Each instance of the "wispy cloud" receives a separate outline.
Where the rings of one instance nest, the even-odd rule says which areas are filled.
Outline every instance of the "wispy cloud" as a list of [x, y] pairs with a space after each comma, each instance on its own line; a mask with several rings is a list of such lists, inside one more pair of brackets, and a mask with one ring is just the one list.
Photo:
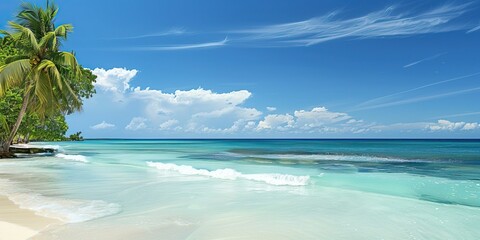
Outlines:
[[406, 36], [419, 34], [445, 32], [464, 29], [467, 26], [448, 24], [449, 22], [467, 12], [470, 3], [458, 5], [448, 4], [426, 11], [414, 13], [410, 12], [400, 12], [393, 6], [355, 18], [341, 19], [336, 12], [302, 21], [258, 27], [237, 31], [234, 32], [245, 35], [243, 40], [267, 41], [270, 43], [275, 43], [281, 46], [307, 46], [337, 39], [348, 38], [370, 38], [394, 36]]
[[473, 112], [463, 113], [447, 115], [439, 116], [432, 118], [433, 119], [443, 118], [447, 118], [462, 117], [467, 116], [480, 115], [480, 111], [476, 111], [478, 112]]
[[466, 32], [467, 34], [470, 33], [474, 32], [478, 30], [480, 30], [480, 25], [478, 26], [477, 26], [471, 29]]
[[116, 39], [137, 39], [155, 37], [159, 37], [175, 35], [181, 35], [187, 33], [185, 29], [181, 28], [173, 28], [168, 30], [154, 33], [131, 36], [115, 38]]
[[428, 84], [417, 87], [402, 91], [387, 95], [368, 100], [364, 102], [357, 105], [358, 107], [370, 105], [376, 102], [381, 102], [379, 101], [383, 100], [396, 96], [415, 91], [426, 88], [445, 83], [459, 80], [471, 77], [480, 75], [480, 72], [479, 72], [471, 74], [457, 77], [441, 81]]
[[151, 51], [162, 51], [183, 50], [192, 49], [209, 48], [225, 46], [228, 42], [227, 36], [224, 40], [220, 41], [202, 43], [188, 44], [178, 45], [158, 46], [140, 47], [128, 48], [127, 50]]
[[408, 68], [423, 62], [435, 59], [447, 53], [440, 53], [426, 58], [424, 58], [422, 59], [408, 64], [403, 66], [404, 68]]
[[472, 92], [480, 90], [480, 87], [477, 87], [468, 89], [461, 90], [433, 95], [419, 97], [406, 99], [395, 101], [388, 102], [374, 105], [367, 106], [355, 109], [354, 111], [366, 110], [399, 105], [409, 104], [413, 103], [426, 101], [441, 98], [458, 95]]

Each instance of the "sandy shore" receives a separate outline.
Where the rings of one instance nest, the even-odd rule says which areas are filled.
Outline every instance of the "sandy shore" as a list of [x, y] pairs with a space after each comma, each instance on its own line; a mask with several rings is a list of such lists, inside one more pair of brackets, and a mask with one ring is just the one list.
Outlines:
[[3, 196], [0, 196], [0, 240], [20, 240], [27, 239], [31, 238], [41, 231], [46, 229], [48, 227], [61, 224], [61, 222], [57, 220], [43, 217], [36, 215], [33, 211], [21, 209], [7, 198]]

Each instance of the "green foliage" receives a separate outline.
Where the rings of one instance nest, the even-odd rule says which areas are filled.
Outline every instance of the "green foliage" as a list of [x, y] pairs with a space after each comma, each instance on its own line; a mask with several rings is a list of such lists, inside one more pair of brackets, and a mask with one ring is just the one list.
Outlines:
[[[58, 141], [65, 140], [65, 134], [68, 128], [64, 115], [59, 112], [54, 116], [41, 119], [36, 113], [27, 113], [23, 119], [20, 127], [18, 131], [18, 138], [25, 140], [52, 141]], [[0, 129], [2, 129], [0, 136], [2, 139], [8, 134], [9, 130], [16, 120], [22, 104], [22, 90], [17, 88], [7, 91], [4, 97], [0, 97]]]
[[[26, 137], [29, 133], [30, 140], [45, 141], [59, 141], [66, 140], [65, 134], [68, 129], [68, 126], [63, 115], [59, 114], [58, 116], [50, 117], [42, 121], [37, 117], [29, 118], [33, 122], [29, 124], [28, 123], [24, 125], [29, 126], [28, 132], [23, 132], [19, 129], [19, 133]], [[40, 125], [34, 125], [35, 123]]]
[[22, 104], [22, 96], [19, 89], [13, 89], [6, 92], [6, 94], [2, 97], [0, 97], [0, 116], [2, 116], [4, 122], [3, 123], [4, 130], [0, 136], [3, 140], [9, 133], [11, 128], [16, 120]]
[[81, 110], [81, 101], [70, 85], [69, 77], [78, 78], [81, 74], [81, 70], [74, 55], [69, 52], [63, 52], [59, 50], [62, 42], [73, 28], [72, 26], [68, 24], [55, 27], [54, 21], [58, 10], [56, 6], [47, 2], [45, 9], [28, 3], [22, 4], [22, 9], [17, 15], [15, 21], [7, 22], [11, 30], [2, 32], [18, 51], [16, 55], [5, 59], [4, 64], [0, 66], [0, 97], [10, 88], [19, 87], [25, 90], [25, 96], [31, 96], [29, 104], [30, 111], [35, 111], [39, 116], [43, 117], [54, 114], [58, 109], [72, 111]]
[[[68, 77], [67, 78], [70, 86], [72, 90], [78, 97], [78, 98], [82, 104], [84, 99], [88, 99], [92, 97], [96, 92], [94, 85], [93, 85], [96, 81], [97, 76], [92, 73], [91, 70], [84, 68], [80, 66], [81, 75], [75, 75], [71, 69], [66, 69], [61, 73]], [[64, 108], [62, 109], [66, 114], [70, 114], [74, 112], [76, 108], [68, 108], [73, 105], [67, 102], [66, 104], [63, 104]]]
[[82, 132], [77, 132], [75, 133], [70, 135], [69, 138], [70, 141], [82, 141], [84, 140], [82, 136], [81, 137]]
[[[29, 3], [23, 3], [20, 11], [17, 15], [15, 20], [8, 22], [11, 31], [0, 30], [0, 32], [4, 37], [0, 39], [0, 142], [6, 141], [10, 132], [17, 134], [17, 138], [23, 139], [56, 141], [67, 139], [63, 136], [69, 128], [65, 120], [65, 115], [80, 110], [84, 99], [92, 97], [95, 92], [93, 84], [97, 78], [90, 70], [82, 68], [78, 63], [73, 53], [60, 51], [61, 42], [66, 40], [68, 35], [73, 29], [72, 25], [66, 24], [55, 26], [55, 18], [58, 12], [58, 7], [48, 2], [45, 8], [39, 7]], [[72, 135], [73, 139], [83, 139], [79, 132]], [[27, 110], [23, 111], [22, 106], [23, 102], [27, 104]], [[21, 124], [19, 128], [13, 127], [21, 119]], [[18, 118], [20, 112], [23, 117]]]
[[0, 38], [0, 65], [2, 65], [4, 64], [6, 59], [12, 56], [13, 56], [17, 55], [19, 51], [14, 47], [12, 42], [4, 39], [2, 38]]
[[6, 136], [7, 136], [9, 132], [8, 133], [9, 129], [6, 121], [6, 116], [2, 115], [0, 115], [0, 139], [6, 138]]

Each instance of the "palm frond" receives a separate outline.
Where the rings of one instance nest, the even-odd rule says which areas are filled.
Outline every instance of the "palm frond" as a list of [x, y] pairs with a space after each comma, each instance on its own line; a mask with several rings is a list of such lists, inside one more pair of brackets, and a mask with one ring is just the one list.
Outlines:
[[63, 109], [70, 112], [75, 111], [81, 111], [82, 109], [82, 102], [78, 97], [71, 87], [67, 82], [68, 81], [62, 81], [63, 85], [61, 92], [61, 98], [68, 104], [63, 104], [63, 106], [67, 107], [67, 109]]
[[11, 87], [15, 86], [19, 86], [31, 72], [31, 67], [29, 59], [22, 59], [0, 66], [0, 96], [3, 96], [7, 90]]
[[43, 73], [47, 73], [51, 81], [56, 81], [56, 86], [62, 89], [63, 86], [61, 74], [60, 73], [54, 62], [45, 59], [41, 61], [37, 67], [39, 71]]
[[42, 19], [40, 15], [41, 8], [37, 6], [30, 3], [22, 3], [21, 7], [21, 11], [17, 14], [18, 23], [32, 30], [32, 31], [38, 39], [42, 36], [44, 31], [42, 25]]
[[12, 36], [11, 35], [8, 31], [4, 30], [0, 30], [0, 34], [4, 35], [6, 37]]
[[70, 24], [65, 24], [58, 26], [55, 30], [55, 35], [56, 33], [57, 37], [63, 37], [61, 38], [66, 39], [68, 33], [73, 32], [73, 26]]
[[13, 55], [15, 56], [10, 56], [6, 58], [5, 58], [4, 62], [6, 63], [4, 64], [8, 64], [18, 60], [27, 59], [29, 59], [29, 56], [25, 55]]
[[57, 40], [56, 33], [54, 32], [49, 32], [43, 36], [40, 40], [39, 45], [40, 48], [44, 49], [48, 48], [49, 49], [55, 50], [57, 47]]
[[36, 75], [34, 83], [34, 93], [35, 97], [39, 99], [39, 104], [43, 106], [49, 106], [49, 103], [52, 101], [53, 97], [53, 92], [52, 83], [50, 77], [47, 73], [45, 73], [42, 71], [36, 71]]
[[76, 58], [73, 53], [67, 52], [57, 52], [53, 54], [52, 59], [56, 64], [63, 65], [64, 67], [71, 68], [75, 74], [77, 76], [81, 76], [81, 71]]
[[28, 40], [28, 43], [31, 48], [36, 52], [40, 52], [40, 48], [35, 35], [32, 31], [32, 30], [19, 24], [10, 21], [9, 23], [10, 27], [11, 27], [15, 30], [22, 33], [22, 37], [26, 40]]

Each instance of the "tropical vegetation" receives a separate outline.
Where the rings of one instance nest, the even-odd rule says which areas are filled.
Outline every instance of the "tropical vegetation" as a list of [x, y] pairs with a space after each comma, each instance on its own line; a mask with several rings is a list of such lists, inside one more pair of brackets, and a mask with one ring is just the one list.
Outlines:
[[[57, 6], [48, 2], [45, 8], [39, 7], [29, 3], [23, 3], [14, 21], [8, 21], [9, 31], [1, 30], [0, 57], [0, 156], [9, 155], [9, 148], [13, 141], [46, 140], [51, 141], [67, 139], [64, 136], [68, 128], [65, 119], [65, 115], [81, 110], [83, 103], [83, 99], [90, 98], [95, 92], [93, 84], [96, 78], [89, 70], [82, 67], [78, 62], [74, 53], [60, 50], [62, 43], [73, 30], [73, 26], [69, 24], [55, 25], [55, 18], [59, 10]], [[81, 139], [80, 133], [72, 135], [75, 140]]]

